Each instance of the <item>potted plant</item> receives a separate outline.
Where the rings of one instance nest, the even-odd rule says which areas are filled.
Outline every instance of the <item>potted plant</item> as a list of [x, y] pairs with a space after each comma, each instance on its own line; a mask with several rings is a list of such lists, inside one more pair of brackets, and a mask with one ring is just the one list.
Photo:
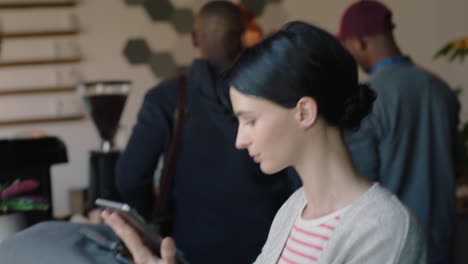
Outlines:
[[435, 57], [435, 58], [442, 57], [446, 57], [451, 62], [456, 59], [458, 59], [463, 62], [464, 58], [464, 57], [468, 55], [468, 36], [467, 36], [451, 41], [443, 46], [436, 52]]
[[[444, 45], [435, 53], [434, 58], [435, 59], [442, 57], [446, 58], [451, 63], [457, 59], [461, 62], [463, 62], [466, 55], [468, 55], [468, 36], [465, 36], [449, 42]], [[463, 147], [462, 145], [462, 149], [463, 159], [462, 157], [460, 176], [464, 182], [468, 182], [468, 122], [466, 122], [461, 124], [461, 131], [460, 131]], [[460, 87], [455, 88], [455, 92], [458, 96], [462, 93], [463, 89]]]
[[37, 210], [48, 210], [49, 206], [49, 201], [43, 197], [31, 194], [39, 187], [39, 182], [35, 180], [16, 180], [11, 183], [0, 185], [0, 241], [10, 236], [16, 232], [26, 227], [23, 212]]
[[[461, 131], [460, 131], [462, 142], [460, 142], [461, 151], [462, 157], [460, 167], [460, 172], [459, 179], [457, 185], [457, 208], [459, 212], [468, 212], [468, 122], [461, 123]], [[449, 42], [443, 46], [438, 50], [434, 56], [434, 58], [445, 57], [451, 63], [457, 59], [463, 63], [465, 56], [468, 56], [468, 36], [465, 36]], [[458, 96], [462, 92], [462, 88], [460, 87], [454, 90]]]

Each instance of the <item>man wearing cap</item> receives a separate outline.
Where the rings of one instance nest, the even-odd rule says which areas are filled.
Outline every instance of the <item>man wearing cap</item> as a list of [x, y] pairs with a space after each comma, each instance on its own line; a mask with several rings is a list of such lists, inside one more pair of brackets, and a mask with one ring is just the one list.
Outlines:
[[381, 3], [371, 0], [365, 0], [354, 3], [343, 13], [338, 36], [363, 70], [369, 74], [369, 86], [377, 92], [378, 97], [368, 118], [364, 120], [359, 131], [346, 136], [357, 167], [369, 179], [377, 181], [394, 192], [414, 213], [419, 219], [426, 233], [429, 250], [429, 263], [453, 263], [455, 211], [456, 144], [459, 109], [459, 103], [453, 92], [442, 80], [414, 65], [409, 56], [404, 56], [397, 45], [392, 32], [394, 28], [391, 11]]

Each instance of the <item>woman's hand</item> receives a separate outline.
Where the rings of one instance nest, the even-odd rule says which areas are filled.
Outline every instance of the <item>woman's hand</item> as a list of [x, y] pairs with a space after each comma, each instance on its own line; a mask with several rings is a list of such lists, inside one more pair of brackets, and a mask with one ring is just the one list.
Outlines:
[[101, 215], [105, 223], [109, 225], [125, 244], [131, 253], [136, 264], [176, 264], [175, 257], [176, 249], [174, 240], [170, 237], [163, 239], [161, 246], [161, 250], [162, 260], [153, 255], [153, 254], [149, 248], [145, 246], [137, 232], [129, 225], [116, 213], [108, 210], [104, 210]]

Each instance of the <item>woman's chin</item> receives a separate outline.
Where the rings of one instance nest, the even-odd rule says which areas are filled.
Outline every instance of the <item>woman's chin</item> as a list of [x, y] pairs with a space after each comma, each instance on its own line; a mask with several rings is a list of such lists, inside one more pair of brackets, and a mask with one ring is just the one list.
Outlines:
[[262, 172], [269, 175], [274, 174], [284, 169], [276, 166], [270, 166], [273, 164], [269, 164], [265, 162], [261, 162], [260, 164], [260, 168]]

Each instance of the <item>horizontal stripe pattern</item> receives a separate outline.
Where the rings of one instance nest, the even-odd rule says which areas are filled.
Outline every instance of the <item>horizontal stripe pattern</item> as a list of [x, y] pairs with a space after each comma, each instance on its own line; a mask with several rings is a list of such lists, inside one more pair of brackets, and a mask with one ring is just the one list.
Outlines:
[[308, 221], [298, 217], [294, 225], [280, 258], [277, 264], [313, 264], [317, 263], [322, 252], [341, 219], [340, 215], [335, 215], [332, 217], [324, 217], [317, 220]]

